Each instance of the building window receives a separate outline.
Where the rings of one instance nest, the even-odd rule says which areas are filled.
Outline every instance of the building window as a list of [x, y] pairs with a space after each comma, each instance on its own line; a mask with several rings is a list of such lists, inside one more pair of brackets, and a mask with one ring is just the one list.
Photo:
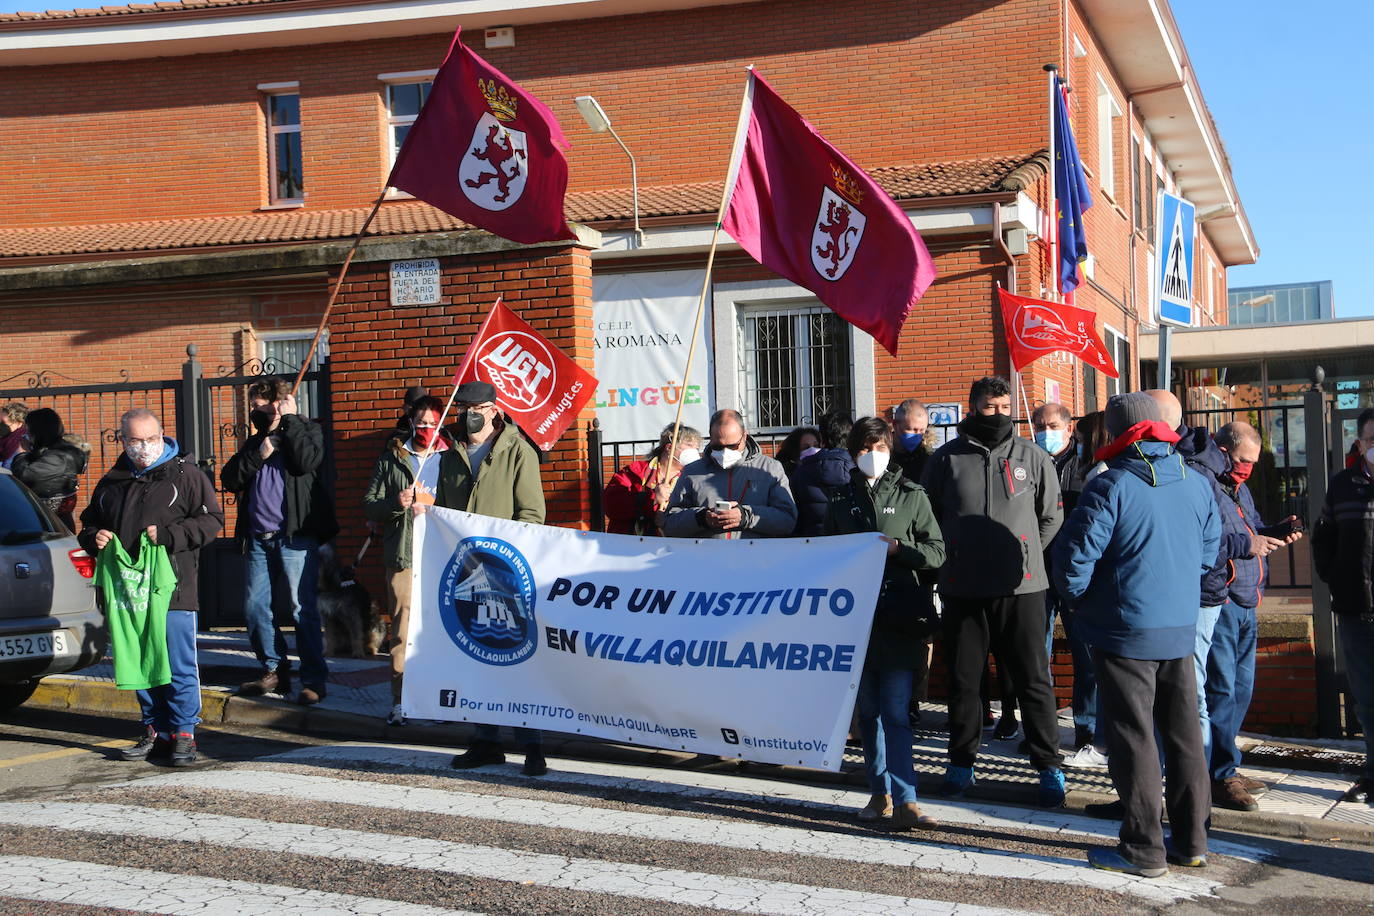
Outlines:
[[272, 204], [303, 203], [304, 194], [301, 141], [300, 93], [271, 93], [266, 99], [268, 134], [267, 138], [269, 173], [269, 199]]
[[1105, 343], [1118, 372], [1118, 377], [1114, 379], [1110, 377], [1106, 378], [1107, 396], [1130, 392], [1132, 388], [1132, 365], [1131, 350], [1128, 338], [1106, 325]]
[[[264, 335], [261, 340], [261, 354], [264, 374], [285, 376], [294, 381], [313, 339], [313, 332], [292, 332], [283, 334]], [[321, 403], [318, 382], [308, 381], [302, 384], [297, 394], [298, 413], [306, 417], [317, 418], [317, 410]], [[328, 355], [328, 332], [322, 338], [311, 361], [310, 371], [318, 370]]]
[[1132, 221], [1133, 227], [1138, 231], [1143, 231], [1146, 223], [1145, 212], [1146, 207], [1145, 200], [1147, 190], [1142, 180], [1145, 175], [1142, 159], [1143, 155], [1139, 139], [1133, 136], [1131, 142], [1131, 187]]
[[1098, 175], [1101, 187], [1112, 197], [1117, 197], [1115, 163], [1115, 140], [1118, 121], [1122, 116], [1122, 111], [1103, 80], [1099, 77], [1098, 82], [1097, 108], [1098, 116]]
[[820, 416], [834, 409], [853, 411], [853, 366], [849, 326], [831, 311], [818, 305], [780, 308], [741, 308], [739, 312], [739, 390], [743, 394], [746, 419], [750, 428], [762, 431], [788, 431], [796, 426], [814, 424]]
[[391, 83], [386, 86], [386, 100], [388, 115], [390, 149], [389, 154], [389, 162], [394, 164], [395, 158], [401, 148], [410, 129], [427, 99], [432, 86], [432, 79], [423, 81]]
[[1084, 398], [1081, 413], [1085, 415], [1100, 409], [1097, 391], [1098, 371], [1086, 362], [1080, 362], [1082, 369], [1082, 378]]

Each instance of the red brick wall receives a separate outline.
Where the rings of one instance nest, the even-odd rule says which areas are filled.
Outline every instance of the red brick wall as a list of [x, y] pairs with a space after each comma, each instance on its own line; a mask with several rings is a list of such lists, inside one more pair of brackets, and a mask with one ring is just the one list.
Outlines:
[[[625, 157], [612, 141], [590, 133], [572, 105], [573, 96], [590, 92], [598, 98], [639, 160], [640, 183], [653, 185], [721, 179], [725, 168], [747, 65], [753, 63], [789, 101], [864, 167], [1028, 152], [1045, 146], [1048, 132], [1040, 65], [1059, 56], [1058, 3], [1053, 0], [950, 0], [937, 4], [884, 0], [839, 6], [822, 0], [777, 0], [771, 2], [519, 27], [515, 48], [478, 52], [551, 105], [571, 139], [572, 190], [627, 185]], [[434, 36], [148, 60], [0, 69], [7, 102], [0, 124], [0, 149], [8, 150], [0, 184], [12, 202], [6, 224], [28, 226], [250, 212], [266, 203], [266, 152], [259, 83], [298, 80], [302, 99], [304, 171], [309, 207], [358, 206], [373, 200], [387, 171], [384, 96], [377, 74], [438, 67], [450, 36]]]

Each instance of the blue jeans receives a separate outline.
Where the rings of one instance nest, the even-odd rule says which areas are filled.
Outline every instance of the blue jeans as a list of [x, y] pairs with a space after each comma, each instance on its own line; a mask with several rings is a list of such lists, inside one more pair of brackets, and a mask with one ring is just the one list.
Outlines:
[[142, 722], [164, 736], [179, 732], [193, 733], [200, 720], [201, 700], [196, 641], [196, 612], [185, 610], [170, 610], [167, 615], [166, 634], [171, 679], [170, 683], [136, 691], [142, 714]]
[[1215, 628], [1208, 660], [1205, 688], [1211, 734], [1210, 771], [1214, 782], [1233, 777], [1241, 758], [1236, 742], [1252, 697], [1254, 682], [1257, 641], [1257, 618], [1255, 609], [1241, 607], [1229, 601], [1221, 608]]
[[1362, 622], [1357, 615], [1337, 615], [1338, 637], [1340, 641], [1345, 663], [1347, 676], [1356, 711], [1366, 743], [1366, 758], [1364, 768], [1364, 779], [1374, 779], [1374, 624]]
[[1214, 632], [1221, 610], [1221, 606], [1200, 608], [1195, 638], [1194, 665], [1197, 688], [1197, 701], [1202, 737], [1204, 759], [1210, 767], [1212, 739], [1206, 692], [1207, 668]]
[[912, 734], [908, 714], [912, 684], [912, 671], [908, 669], [881, 669], [869, 663], [864, 667], [859, 684], [856, 703], [865, 763], [865, 771], [872, 794], [891, 795], [894, 804], [914, 803], [916, 779], [912, 751]]
[[[540, 730], [521, 727], [513, 727], [513, 731], [516, 741], [523, 745], [542, 745], [542, 734]], [[478, 724], [475, 728], [475, 739], [500, 743], [499, 726], [487, 724]]]
[[1094, 746], [1105, 747], [1105, 728], [1100, 720], [1097, 682], [1090, 646], [1084, 641], [1075, 625], [1075, 613], [1061, 606], [1061, 616], [1072, 656], [1073, 680], [1071, 705], [1076, 729], [1081, 727], [1092, 732]]
[[296, 647], [300, 660], [300, 682], [315, 688], [324, 685], [328, 672], [324, 654], [322, 626], [317, 604], [318, 566], [317, 542], [312, 537], [278, 538], [265, 542], [250, 537], [247, 558], [247, 593], [245, 611], [249, 638], [258, 659], [266, 671], [276, 670], [280, 666], [289, 667], [285, 636], [275, 623], [273, 615], [273, 596], [277, 585], [288, 589], [296, 633]]

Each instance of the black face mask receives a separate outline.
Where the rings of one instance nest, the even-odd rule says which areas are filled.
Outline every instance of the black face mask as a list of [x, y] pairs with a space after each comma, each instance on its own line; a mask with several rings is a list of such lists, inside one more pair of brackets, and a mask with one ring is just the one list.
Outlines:
[[1005, 414], [972, 414], [966, 420], [968, 433], [973, 437], [987, 446], [991, 446], [999, 444], [1011, 435], [1012, 418]]
[[257, 433], [264, 433], [270, 430], [275, 415], [270, 411], [263, 409], [255, 409], [250, 412], [249, 419], [251, 424]]
[[486, 425], [486, 417], [481, 413], [469, 408], [465, 413], [465, 426], [466, 430], [469, 435], [476, 434], [482, 431]]

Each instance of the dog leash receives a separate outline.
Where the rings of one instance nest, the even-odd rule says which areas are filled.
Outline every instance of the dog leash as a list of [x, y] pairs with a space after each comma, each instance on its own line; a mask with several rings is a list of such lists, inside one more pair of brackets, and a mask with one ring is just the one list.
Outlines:
[[372, 541], [372, 535], [369, 531], [369, 533], [362, 545], [355, 559], [354, 567], [357, 568], [361, 563]]

